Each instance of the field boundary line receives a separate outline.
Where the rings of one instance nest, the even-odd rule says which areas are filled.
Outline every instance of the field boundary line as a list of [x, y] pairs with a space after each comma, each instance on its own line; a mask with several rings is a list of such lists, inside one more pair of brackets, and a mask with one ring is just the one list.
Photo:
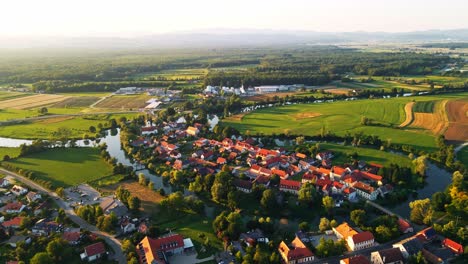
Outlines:
[[406, 104], [404, 108], [406, 117], [404, 122], [399, 125], [399, 128], [403, 128], [408, 126], [413, 122], [414, 118], [413, 107], [415, 103], [416, 102], [410, 102]]

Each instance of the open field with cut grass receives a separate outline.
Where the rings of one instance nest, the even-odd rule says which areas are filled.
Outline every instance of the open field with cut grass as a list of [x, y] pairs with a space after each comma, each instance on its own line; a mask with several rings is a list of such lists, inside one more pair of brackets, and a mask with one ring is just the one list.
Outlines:
[[376, 149], [355, 147], [351, 146], [345, 146], [340, 144], [324, 143], [320, 143], [320, 148], [324, 150], [328, 150], [336, 152], [340, 152], [333, 158], [333, 165], [340, 165], [351, 162], [347, 156], [354, 153], [358, 153], [358, 159], [364, 161], [368, 163], [371, 162], [380, 164], [388, 167], [391, 163], [400, 165], [398, 166], [402, 166], [411, 167], [411, 161], [408, 157], [383, 151]]
[[0, 147], [0, 161], [2, 160], [5, 155], [7, 155], [11, 158], [15, 158], [19, 155], [20, 151], [20, 149], [18, 148], [12, 148]]
[[40, 120], [26, 121], [18, 124], [6, 125], [0, 126], [0, 136], [12, 138], [31, 139], [50, 139], [53, 133], [60, 128], [66, 128], [70, 129], [71, 133], [70, 137], [75, 138], [82, 138], [84, 134], [89, 134], [89, 126], [95, 126], [96, 128], [99, 123], [106, 124], [109, 120], [113, 118], [117, 120], [122, 116], [131, 117], [139, 114], [136, 113], [130, 113], [128, 114], [105, 114], [95, 115], [91, 114], [83, 116], [62, 116]]
[[68, 187], [76, 185], [84, 182], [93, 181], [106, 176], [112, 175], [112, 167], [100, 158], [100, 151], [96, 148], [84, 148], [61, 148], [51, 149], [44, 152], [36, 153], [7, 162], [5, 162], [17, 167], [32, 171], [34, 171], [38, 179], [52, 182], [55, 187], [61, 186]]
[[74, 96], [69, 98], [55, 104], [51, 107], [57, 108], [84, 107], [88, 107], [100, 99], [100, 97], [90, 96]]
[[[249, 130], [253, 136], [257, 133], [272, 134], [278, 134], [287, 132], [297, 135], [318, 135], [323, 126], [326, 130], [339, 135], [343, 135], [347, 132], [351, 133], [362, 132], [366, 134], [379, 136], [383, 140], [389, 140], [393, 143], [405, 144], [423, 150], [435, 150], [435, 144], [434, 136], [430, 131], [409, 128], [401, 129], [397, 128], [406, 118], [404, 110], [405, 105], [413, 100], [418, 101], [429, 101], [445, 99], [457, 99], [468, 96], [466, 93], [432, 96], [406, 97], [384, 99], [349, 101], [343, 101], [331, 103], [309, 104], [303, 104], [263, 109], [246, 114], [241, 119], [237, 118], [233, 119], [229, 118], [223, 120], [223, 124], [232, 126], [242, 132]], [[360, 124], [362, 116], [378, 122], [381, 126], [364, 126]], [[298, 119], [294, 117], [302, 113], [318, 113], [321, 115], [310, 118]]]
[[108, 108], [129, 109], [144, 108], [147, 104], [145, 102], [154, 97], [146, 95], [114, 95], [112, 96], [107, 98], [103, 101], [99, 102], [96, 106], [98, 108]]
[[69, 98], [69, 96], [60, 95], [44, 94], [37, 94], [34, 95], [23, 97], [0, 101], [0, 108], [3, 109], [7, 108], [20, 109], [28, 109], [43, 106], [51, 105], [60, 102]]

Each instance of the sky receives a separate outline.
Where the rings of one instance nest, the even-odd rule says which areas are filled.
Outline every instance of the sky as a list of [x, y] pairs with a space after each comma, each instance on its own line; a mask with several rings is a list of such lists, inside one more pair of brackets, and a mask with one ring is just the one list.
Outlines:
[[249, 29], [272, 30], [299, 30], [329, 32], [375, 31], [396, 32], [403, 32], [434, 29], [453, 29], [468, 28], [468, 0], [462, 0], [288, 0], [282, 1], [272, 0], [119, 0], [6, 0], [0, 2], [0, 36], [133, 36], [184, 31], [196, 31], [210, 29]]

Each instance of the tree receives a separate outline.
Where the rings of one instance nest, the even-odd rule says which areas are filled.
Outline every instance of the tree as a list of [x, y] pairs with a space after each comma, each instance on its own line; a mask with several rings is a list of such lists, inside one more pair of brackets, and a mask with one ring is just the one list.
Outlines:
[[271, 210], [277, 209], [278, 204], [277, 203], [276, 196], [273, 190], [269, 189], [268, 189], [263, 192], [262, 197], [260, 202], [262, 207], [266, 210], [269, 211], [273, 211]]
[[412, 221], [419, 224], [430, 224], [432, 220], [432, 216], [433, 210], [432, 212], [430, 200], [431, 199], [427, 198], [426, 199], [420, 200], [416, 200], [414, 201], [409, 203], [409, 207], [411, 208], [410, 219]]
[[313, 200], [313, 199], [316, 194], [315, 188], [313, 187], [311, 183], [307, 182], [308, 183], [303, 184], [300, 189], [298, 193], [298, 200], [301, 204], [306, 205], [310, 205]]
[[38, 114], [39, 112], [42, 116], [43, 115], [48, 113], [48, 109], [45, 107], [40, 107], [42, 108], [38, 109]]
[[128, 203], [129, 209], [135, 212], [137, 212], [139, 210], [141, 202], [139, 198], [132, 196], [131, 196], [128, 201]]
[[154, 184], [151, 180], [150, 182], [149, 180], [148, 187], [150, 190], [154, 190]]
[[299, 229], [305, 232], [309, 231], [310, 228], [308, 222], [304, 222], [306, 221], [302, 222], [299, 224]]
[[123, 252], [125, 252], [127, 254], [131, 252], [133, 252], [135, 251], [135, 247], [131, 240], [129, 239], [125, 239], [122, 241], [122, 245], [121, 247]]
[[64, 189], [61, 187], [56, 188], [56, 191], [55, 191], [58, 196], [63, 197], [64, 197]]
[[38, 253], [37, 253], [31, 258], [30, 263], [31, 264], [49, 264], [54, 262], [52, 258], [45, 252], [40, 252]]
[[228, 194], [228, 207], [232, 210], [236, 210], [234, 209], [238, 208], [240, 197], [240, 195], [238, 191], [230, 191]]
[[50, 257], [54, 259], [55, 261], [59, 261], [62, 260], [65, 247], [65, 242], [59, 238], [51, 241], [47, 244], [46, 250]]
[[145, 176], [143, 173], [139, 173], [138, 177], [139, 179], [139, 184], [142, 185], [147, 185], [146, 181], [146, 177]]
[[319, 230], [323, 232], [329, 229], [330, 229], [330, 221], [326, 218], [324, 217], [320, 219], [319, 228]]
[[329, 196], [326, 196], [322, 198], [322, 203], [324, 207], [325, 210], [329, 213], [330, 213], [332, 209], [333, 209], [335, 204], [334, 205], [334, 201], [333, 198]]
[[97, 129], [96, 131], [96, 127], [92, 126], [91, 127], [90, 125], [89, 130], [91, 133], [96, 133]]
[[360, 209], [356, 209], [356, 210], [351, 211], [350, 216], [351, 221], [352, 221], [358, 226], [363, 226], [365, 222], [366, 217], [366, 213], [364, 210]]
[[420, 156], [412, 161], [414, 168], [415, 173], [419, 174], [421, 176], [425, 176], [426, 171], [427, 167], [427, 156]]
[[334, 219], [330, 221], [330, 227], [333, 228], [338, 226], [338, 222]]

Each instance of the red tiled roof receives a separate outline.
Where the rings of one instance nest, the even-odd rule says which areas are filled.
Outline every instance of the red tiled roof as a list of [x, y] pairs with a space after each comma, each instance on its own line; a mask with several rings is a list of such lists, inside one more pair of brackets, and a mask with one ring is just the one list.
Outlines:
[[347, 264], [369, 264], [371, 263], [365, 256], [361, 255], [358, 255], [348, 258], [342, 260]]
[[280, 187], [284, 188], [297, 190], [300, 189], [301, 183], [302, 182], [291, 180], [286, 180], [280, 179]]
[[4, 222], [1, 224], [5, 227], [20, 226], [21, 222], [23, 218], [24, 217], [15, 217], [12, 219]]
[[447, 238], [443, 240], [442, 244], [454, 252], [454, 253], [461, 254], [463, 253], [463, 249], [464, 250], [462, 245], [450, 239]]
[[411, 225], [407, 222], [404, 220], [400, 218], [398, 220], [399, 229], [401, 232], [405, 232], [407, 229], [411, 227]]
[[80, 232], [64, 232], [62, 236], [63, 239], [69, 242], [75, 242], [79, 240], [81, 235]]
[[220, 164], [226, 163], [227, 162], [225, 158], [221, 157], [218, 157], [217, 159], [217, 163]]
[[361, 171], [361, 176], [364, 178], [374, 181], [380, 181], [382, 180], [382, 176], [381, 176], [367, 172], [363, 171]]
[[89, 246], [85, 247], [85, 250], [86, 254], [88, 257], [96, 255], [105, 253], [106, 252], [104, 244], [102, 242], [98, 242], [98, 243], [93, 244]]
[[342, 168], [343, 167], [334, 166], [333, 165], [332, 170], [334, 173], [335, 174], [341, 175], [345, 173], [346, 169]]
[[287, 178], [287, 173], [284, 171], [279, 169], [275, 169], [275, 168], [271, 170], [271, 173], [274, 174], [278, 175], [279, 177], [283, 179]]
[[154, 126], [150, 126], [152, 127], [142, 127], [141, 130], [143, 132], [153, 131], [158, 128]]
[[9, 203], [6, 205], [5, 206], [5, 210], [17, 210], [22, 209], [20, 208], [24, 205], [20, 202], [12, 202], [14, 203]]
[[173, 234], [168, 236], [157, 238], [159, 239], [153, 239], [149, 238], [148, 237], [151, 248], [152, 251], [155, 252], [160, 251], [158, 250], [165, 251], [172, 250], [176, 248], [184, 247], [184, 243], [183, 238], [181, 235], [177, 234]]
[[371, 186], [367, 184], [360, 182], [356, 182], [353, 186], [353, 188], [355, 188], [363, 191], [370, 194], [376, 190]]
[[369, 241], [374, 239], [374, 238], [373, 234], [369, 231], [364, 231], [366, 232], [363, 232], [356, 234], [352, 236], [352, 239], [355, 244], [361, 243], [365, 241]]

